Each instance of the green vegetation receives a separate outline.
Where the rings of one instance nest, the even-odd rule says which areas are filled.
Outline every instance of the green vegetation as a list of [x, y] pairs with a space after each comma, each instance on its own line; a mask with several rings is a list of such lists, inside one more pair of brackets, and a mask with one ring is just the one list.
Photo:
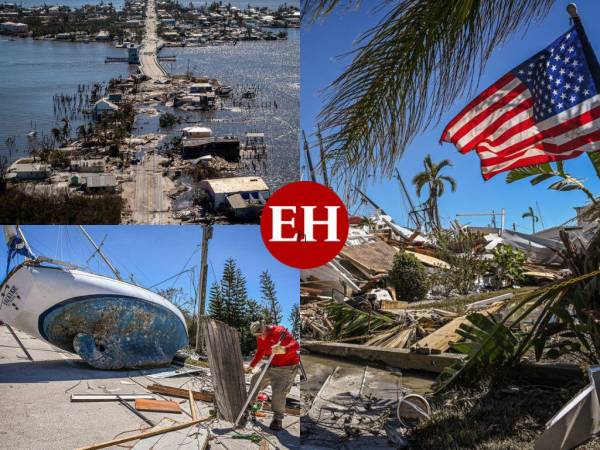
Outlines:
[[495, 287], [499, 289], [505, 287], [511, 287], [523, 279], [524, 268], [523, 266], [526, 260], [524, 252], [509, 245], [500, 245], [493, 250], [493, 258], [490, 263], [490, 267], [494, 275]]
[[299, 304], [294, 304], [291, 311], [288, 319], [292, 326], [290, 330], [295, 339], [299, 340], [301, 337], [301, 322], [300, 309]]
[[488, 270], [488, 264], [482, 257], [485, 242], [482, 233], [474, 232], [467, 228], [463, 228], [458, 224], [449, 230], [439, 230], [434, 235], [436, 246], [436, 256], [449, 264], [450, 268], [440, 268], [431, 275], [433, 288], [439, 290], [446, 298], [455, 291], [460, 294], [465, 295], [474, 290], [477, 282]]
[[[579, 190], [583, 192], [592, 204], [596, 204], [596, 199], [592, 192], [585, 187], [583, 181], [566, 172], [564, 166], [564, 162], [557, 162], [553, 168], [550, 163], [521, 168], [513, 170], [507, 174], [506, 182], [509, 183], [529, 178], [530, 183], [533, 187], [545, 181], [554, 180], [547, 188], [563, 192]], [[600, 158], [597, 154], [589, 153], [588, 156], [598, 175], [600, 176]], [[533, 212], [530, 206], [528, 213], [523, 214], [523, 217], [531, 217], [533, 222], [538, 221], [533, 219], [536, 215], [531, 215]]]
[[411, 302], [421, 300], [425, 297], [430, 287], [430, 281], [426, 270], [422, 263], [414, 256], [408, 253], [401, 252], [396, 255], [389, 277], [391, 282], [395, 288], [397, 297], [400, 300]]
[[359, 336], [365, 336], [376, 331], [381, 331], [397, 326], [395, 318], [389, 316], [381, 313], [371, 312], [365, 312], [353, 307], [347, 305], [343, 303], [332, 302], [326, 305], [329, 318], [333, 321], [334, 327], [332, 335], [336, 338], [343, 338]]
[[0, 223], [14, 224], [121, 224], [121, 213], [124, 206], [124, 200], [117, 194], [93, 195], [87, 195], [71, 194], [66, 190], [60, 193], [54, 194], [36, 192], [15, 187], [9, 187], [0, 192]]
[[282, 316], [281, 307], [278, 301], [276, 291], [275, 285], [268, 271], [263, 271], [260, 276], [260, 286], [262, 298], [265, 307], [264, 316], [265, 314], [266, 323], [275, 324], [280, 324], [282, 320]]
[[[339, 185], [345, 187], [349, 194], [356, 185], [361, 186], [375, 173], [379, 177], [391, 176], [398, 160], [413, 139], [429, 126], [437, 123], [442, 115], [473, 86], [497, 47], [516, 32], [526, 29], [529, 23], [547, 16], [554, 0], [490, 0], [482, 2], [463, 0], [448, 2], [433, 0], [380, 0], [372, 4], [372, 9], [383, 8], [389, 12], [375, 25], [365, 30], [356, 42], [352, 61], [343, 72], [328, 88], [327, 99], [319, 118], [325, 152]], [[315, 20], [332, 12], [359, 4], [360, 0], [306, 0], [303, 4], [303, 20]]]
[[180, 119], [175, 115], [171, 113], [167, 112], [164, 113], [159, 116], [159, 126], [162, 128], [168, 128], [172, 127], [176, 124], [179, 123]]
[[535, 234], [535, 223], [539, 221], [539, 218], [535, 213], [532, 207], [530, 206], [529, 206], [527, 211], [520, 216], [524, 219], [526, 218], [530, 218], [532, 222], [532, 234]]
[[416, 174], [412, 181], [416, 189], [417, 196], [420, 196], [424, 187], [428, 187], [428, 197], [425, 203], [430, 225], [433, 230], [441, 229], [441, 224], [439, 215], [438, 200], [444, 194], [446, 182], [450, 187], [453, 193], [456, 189], [456, 183], [455, 179], [449, 176], [440, 174], [445, 167], [452, 167], [452, 164], [447, 158], [438, 163], [433, 162], [429, 154], [423, 160], [424, 170]]
[[252, 322], [263, 318], [263, 308], [254, 300], [249, 298], [246, 286], [246, 280], [240, 269], [237, 265], [234, 259], [231, 258], [226, 261], [221, 279], [219, 284], [215, 283], [211, 286], [209, 297], [208, 312], [211, 317], [221, 321], [239, 330], [242, 350], [242, 354], [248, 354], [256, 348], [255, 337], [249, 333], [249, 327]]
[[38, 37], [68, 33], [73, 35], [73, 41], [76, 35], [87, 35], [93, 38], [101, 31], [107, 31], [111, 39], [117, 36], [121, 41], [133, 39], [126, 31], [127, 12], [123, 11], [118, 11], [112, 7], [100, 9], [90, 5], [72, 10], [62, 7], [57, 11], [51, 13], [47, 10], [30, 14], [20, 14], [20, 8], [14, 9], [18, 14], [15, 20], [27, 24], [33, 37]]

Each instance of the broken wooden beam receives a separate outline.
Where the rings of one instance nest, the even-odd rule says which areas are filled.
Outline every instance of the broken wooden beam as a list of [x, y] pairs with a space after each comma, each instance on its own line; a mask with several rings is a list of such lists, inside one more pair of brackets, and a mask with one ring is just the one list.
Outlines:
[[[181, 413], [181, 409], [178, 403], [171, 401], [159, 400], [137, 399], [135, 402], [135, 409], [139, 411], [163, 412], [168, 413]], [[192, 414], [192, 418], [195, 420], [196, 419]]]
[[[189, 390], [173, 387], [157, 384], [153, 384], [146, 387], [150, 392], [181, 398], [187, 399], [189, 396]], [[208, 391], [192, 391], [192, 393], [194, 400], [208, 402], [214, 402], [214, 392]]]

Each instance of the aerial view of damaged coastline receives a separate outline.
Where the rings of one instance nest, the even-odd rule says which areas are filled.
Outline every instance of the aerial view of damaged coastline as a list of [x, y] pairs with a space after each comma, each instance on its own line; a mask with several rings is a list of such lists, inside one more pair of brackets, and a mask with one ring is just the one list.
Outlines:
[[[5, 245], [0, 246], [0, 257], [7, 262], [6, 277], [0, 285], [0, 394], [8, 407], [0, 410], [0, 449], [91, 449], [128, 447], [138, 449], [198, 449], [299, 448], [299, 344], [298, 271], [283, 265], [270, 256], [261, 241], [259, 226], [225, 225], [179, 227], [148, 225], [120, 226], [4, 226]], [[266, 353], [264, 342], [273, 334], [280, 347]]]
[[127, 0], [123, 3], [65, 2], [69, 5], [41, 6], [0, 3], [0, 54], [6, 63], [0, 72], [3, 83], [0, 134], [0, 217], [3, 223], [71, 223], [94, 224], [140, 223], [257, 223], [264, 202], [277, 187], [298, 178], [297, 140], [299, 127], [299, 6], [258, 1], [258, 5], [201, 2], [185, 4], [169, 0]]

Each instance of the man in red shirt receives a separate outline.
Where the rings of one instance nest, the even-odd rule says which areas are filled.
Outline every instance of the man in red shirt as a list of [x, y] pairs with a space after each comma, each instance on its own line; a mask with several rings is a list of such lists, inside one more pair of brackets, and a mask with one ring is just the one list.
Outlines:
[[265, 357], [275, 355], [259, 387], [257, 393], [271, 384], [272, 391], [272, 409], [274, 417], [270, 425], [271, 430], [281, 430], [285, 411], [286, 399], [296, 376], [300, 359], [298, 352], [300, 345], [285, 327], [277, 325], [266, 325], [264, 321], [259, 321], [251, 323], [250, 332], [257, 337], [257, 350], [252, 361], [246, 369], [246, 373], [255, 373], [251, 382], [251, 390], [257, 381], [261, 371], [255, 371], [256, 365]]

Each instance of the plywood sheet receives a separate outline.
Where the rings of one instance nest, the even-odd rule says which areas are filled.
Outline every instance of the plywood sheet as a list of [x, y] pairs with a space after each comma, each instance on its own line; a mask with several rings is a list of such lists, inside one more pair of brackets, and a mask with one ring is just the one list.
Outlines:
[[346, 246], [342, 249], [341, 256], [347, 259], [360, 268], [372, 274], [383, 273], [387, 273], [392, 267], [397, 250], [388, 244], [382, 241], [377, 241], [369, 243], [353, 246]]

